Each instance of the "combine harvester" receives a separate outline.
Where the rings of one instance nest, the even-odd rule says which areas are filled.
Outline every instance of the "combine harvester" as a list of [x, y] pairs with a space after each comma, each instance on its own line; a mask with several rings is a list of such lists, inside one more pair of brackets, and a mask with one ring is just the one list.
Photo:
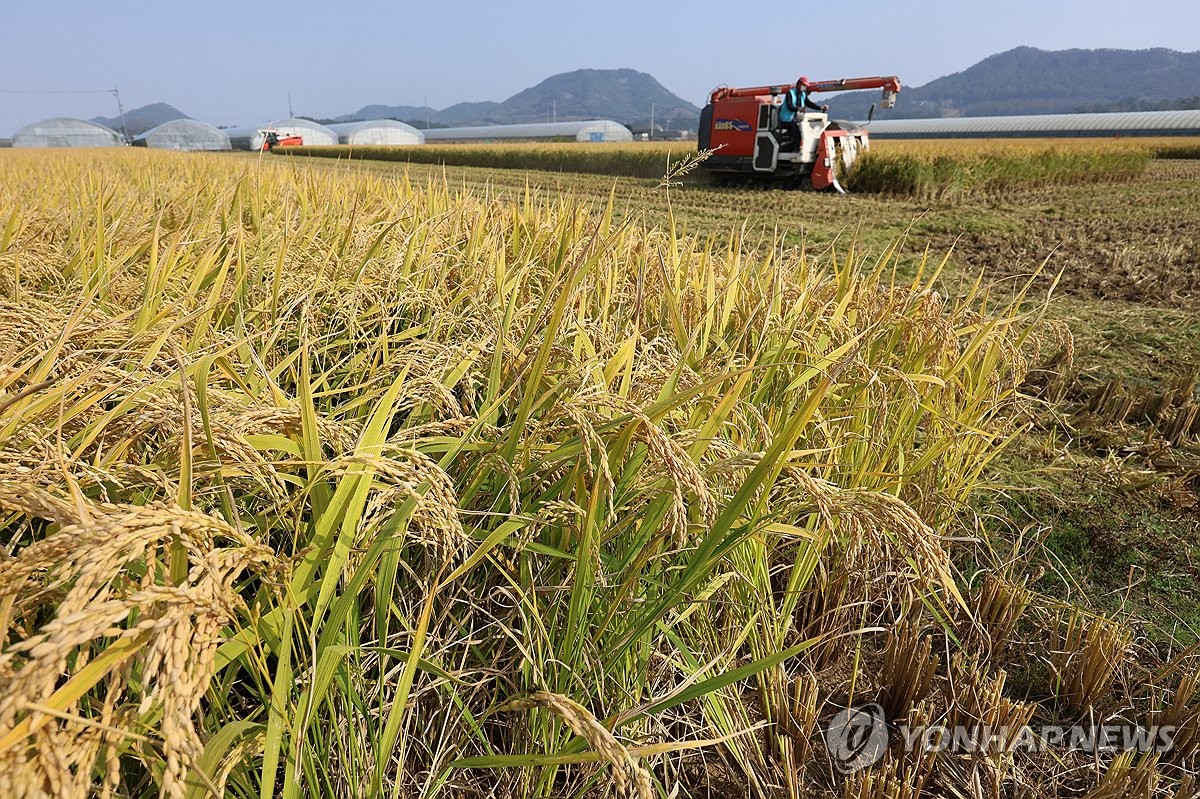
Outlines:
[[[844, 194], [837, 177], [851, 167], [859, 152], [869, 147], [869, 137], [865, 128], [852, 122], [830, 120], [827, 114], [803, 109], [796, 114], [801, 138], [796, 142], [779, 120], [779, 109], [792, 84], [737, 89], [725, 87], [715, 89], [701, 114], [698, 145], [700, 150], [716, 150], [701, 166], [714, 174], [756, 176], [777, 179], [819, 190], [832, 189]], [[808, 82], [808, 93], [882, 88], [881, 108], [893, 108], [901, 85], [896, 76]], [[867, 121], [875, 115], [873, 105]]]
[[278, 147], [299, 146], [303, 146], [303, 139], [302, 135], [296, 132], [286, 131], [282, 131], [272, 128], [258, 130], [258, 135], [262, 137], [262, 143], [259, 149], [263, 151], [269, 151]]

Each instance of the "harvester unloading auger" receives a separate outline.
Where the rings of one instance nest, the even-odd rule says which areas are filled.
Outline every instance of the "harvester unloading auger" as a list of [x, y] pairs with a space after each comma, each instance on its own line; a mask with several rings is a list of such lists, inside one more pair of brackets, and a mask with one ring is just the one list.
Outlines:
[[[860, 152], [869, 148], [868, 132], [863, 126], [850, 122], [829, 119], [828, 114], [800, 109], [795, 117], [801, 134], [797, 142], [780, 121], [780, 107], [792, 84], [746, 88], [722, 87], [714, 90], [701, 114], [698, 145], [700, 150], [716, 150], [701, 166], [714, 173], [753, 175], [799, 181], [818, 190], [832, 188], [844, 194], [837, 177], [849, 170]], [[807, 82], [808, 93], [882, 88], [883, 92], [880, 107], [892, 108], [901, 87], [898, 77], [886, 76]]]

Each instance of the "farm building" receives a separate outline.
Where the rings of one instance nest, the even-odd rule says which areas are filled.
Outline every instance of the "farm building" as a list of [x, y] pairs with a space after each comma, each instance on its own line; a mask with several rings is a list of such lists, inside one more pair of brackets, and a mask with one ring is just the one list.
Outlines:
[[875, 120], [869, 127], [870, 135], [882, 138], [981, 138], [1004, 137], [1088, 137], [1200, 135], [1200, 110], [1168, 111], [971, 117], [927, 119], [899, 119]]
[[425, 136], [421, 131], [407, 124], [393, 120], [372, 120], [368, 121], [337, 123], [333, 124], [328, 127], [337, 134], [339, 143], [351, 145], [419, 145], [425, 143]]
[[44, 148], [55, 147], [118, 147], [124, 145], [124, 141], [120, 134], [104, 126], [82, 119], [60, 117], [47, 119], [32, 123], [20, 129], [12, 137], [12, 147]]
[[621, 142], [632, 141], [632, 135], [629, 129], [619, 123], [609, 120], [590, 120], [584, 121], [479, 126], [432, 129], [424, 131], [426, 141], [461, 141], [503, 139], [572, 139], [583, 142]]
[[229, 129], [225, 131], [229, 138], [233, 149], [248, 150], [260, 150], [265, 137], [262, 131], [269, 129], [277, 130], [281, 138], [290, 135], [301, 135], [304, 145], [338, 145], [338, 137], [336, 133], [325, 126], [307, 119], [293, 118], [266, 123], [260, 126], [248, 126]]
[[166, 122], [151, 129], [134, 138], [132, 145], [161, 149], [189, 151], [231, 150], [230, 137], [223, 131], [207, 123], [191, 119], [177, 119]]

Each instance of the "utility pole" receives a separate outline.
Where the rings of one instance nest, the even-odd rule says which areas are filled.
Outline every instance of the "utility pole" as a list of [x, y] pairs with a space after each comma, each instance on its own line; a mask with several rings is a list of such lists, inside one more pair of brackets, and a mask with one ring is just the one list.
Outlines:
[[652, 139], [654, 138], [655, 126], [655, 105], [652, 101], [651, 108], [649, 138]]
[[553, 116], [553, 120], [556, 124], [557, 119], [556, 108], [556, 99], [552, 100]]
[[427, 94], [423, 99], [423, 103], [425, 108], [426, 114], [426, 130], [430, 130], [430, 109], [428, 103]]
[[115, 83], [112, 92], [114, 96], [115, 96], [122, 125], [122, 131], [126, 145], [130, 142], [130, 140], [122, 104], [120, 98], [118, 89]]

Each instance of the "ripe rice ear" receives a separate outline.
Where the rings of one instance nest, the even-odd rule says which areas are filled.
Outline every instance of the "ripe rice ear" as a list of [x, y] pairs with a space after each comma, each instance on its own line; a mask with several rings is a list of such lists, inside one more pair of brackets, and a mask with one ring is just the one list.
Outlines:
[[543, 708], [552, 712], [574, 733], [585, 740], [591, 748], [611, 764], [617, 792], [623, 799], [653, 799], [650, 775], [629, 752], [596, 717], [583, 707], [566, 696], [540, 690], [527, 698], [512, 700], [500, 709], [513, 711]]
[[[162, 756], [161, 791], [166, 796], [183, 797], [185, 772], [203, 750], [195, 720], [213, 672], [222, 626], [238, 615], [242, 602], [233, 588], [245, 571], [266, 575], [277, 564], [272, 553], [211, 516], [156, 503], [145, 507], [92, 507], [87, 521], [70, 524], [0, 564], [0, 605], [26, 620], [45, 615], [46, 621], [0, 652], [0, 672], [7, 687], [0, 699], [0, 755], [10, 780], [4, 795], [23, 796], [43, 785], [58, 785], [62, 796], [88, 790], [94, 770], [104, 774], [110, 788], [116, 784], [117, 753], [139, 756], [122, 730], [145, 724], [157, 730], [156, 746], [145, 754], [147, 769]], [[171, 583], [165, 566], [178, 551], [185, 553], [187, 567], [183, 582]], [[105, 708], [96, 728], [78, 722], [93, 706]], [[141, 689], [130, 687], [135, 673]], [[215, 546], [222, 539], [234, 546]]]

